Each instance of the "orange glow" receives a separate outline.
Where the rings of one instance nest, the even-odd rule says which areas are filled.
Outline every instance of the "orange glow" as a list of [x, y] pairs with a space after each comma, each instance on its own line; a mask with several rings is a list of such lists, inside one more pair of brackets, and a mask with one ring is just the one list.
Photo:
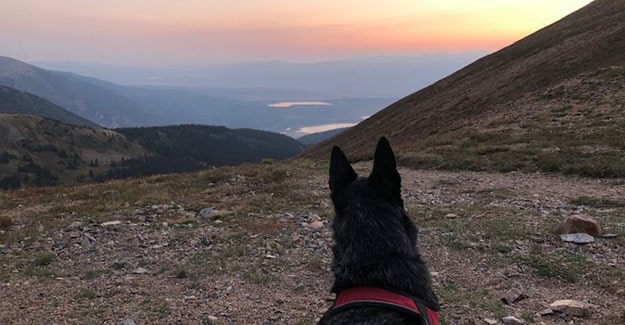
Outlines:
[[6, 45], [4, 55], [12, 55], [25, 59], [71, 59], [77, 57], [87, 60], [154, 62], [165, 61], [198, 62], [216, 60], [290, 59], [306, 60], [323, 57], [419, 52], [493, 50], [503, 47], [561, 18], [567, 14], [587, 4], [591, 0], [476, 0], [472, 1], [456, 0], [385, 0], [300, 1], [284, 0], [242, 0], [229, 2], [213, 0], [188, 0], [181, 2], [166, 0], [115, 0], [100, 2], [77, 0], [10, 0], [0, 2], [0, 10], [3, 14], [0, 24], [0, 29], [7, 32], [0, 34], [0, 44]]

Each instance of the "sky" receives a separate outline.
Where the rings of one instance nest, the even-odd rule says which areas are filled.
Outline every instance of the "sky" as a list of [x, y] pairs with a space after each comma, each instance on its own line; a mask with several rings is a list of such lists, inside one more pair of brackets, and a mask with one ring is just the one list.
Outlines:
[[274, 0], [0, 0], [0, 54], [24, 61], [70, 61], [126, 65], [183, 65], [272, 60], [307, 62], [365, 56], [452, 52], [493, 51], [502, 48], [588, 4], [590, 0], [329, 0], [308, 1]]

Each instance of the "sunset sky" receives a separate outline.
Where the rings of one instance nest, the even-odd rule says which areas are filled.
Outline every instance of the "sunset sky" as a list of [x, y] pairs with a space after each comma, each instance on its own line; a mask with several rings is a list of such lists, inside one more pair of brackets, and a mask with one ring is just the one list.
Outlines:
[[182, 1], [162, 0], [1, 0], [0, 5], [0, 54], [26, 61], [72, 61], [148, 65], [158, 64], [181, 65], [263, 60], [311, 61], [361, 56], [470, 51], [481, 50], [492, 51], [503, 47], [543, 27], [588, 4], [591, 0], [374, 0], [297, 1], [289, 0], [186, 0]]

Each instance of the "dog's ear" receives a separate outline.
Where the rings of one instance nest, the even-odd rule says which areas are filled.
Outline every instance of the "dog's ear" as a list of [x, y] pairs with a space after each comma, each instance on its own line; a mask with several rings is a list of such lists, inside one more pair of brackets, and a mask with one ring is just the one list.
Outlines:
[[357, 175], [351, 166], [347, 158], [343, 152], [338, 146], [334, 146], [331, 155], [330, 167], [329, 174], [330, 174], [329, 181], [329, 186], [332, 192], [334, 192], [339, 188], [348, 184], [354, 181], [357, 177]]
[[369, 177], [369, 184], [381, 194], [386, 196], [391, 199], [401, 201], [400, 186], [401, 188], [401, 179], [397, 169], [395, 156], [388, 141], [384, 136], [379, 141], [376, 148], [374, 159], [374, 166], [371, 174]]

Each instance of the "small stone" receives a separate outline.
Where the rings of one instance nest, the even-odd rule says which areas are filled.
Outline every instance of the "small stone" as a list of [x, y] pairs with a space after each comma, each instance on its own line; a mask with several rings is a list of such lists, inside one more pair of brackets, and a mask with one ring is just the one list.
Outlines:
[[187, 275], [185, 271], [183, 270], [182, 270], [176, 274], [176, 278], [179, 279], [183, 279], [187, 278]]
[[602, 234], [601, 237], [604, 238], [614, 238], [618, 236], [618, 234], [610, 233], [605, 233], [607, 234]]
[[602, 228], [600, 224], [597, 220], [590, 216], [581, 214], [577, 214], [568, 217], [559, 224], [558, 229], [558, 234], [585, 233], [594, 236], [599, 236], [603, 233]]
[[136, 269], [132, 271], [132, 273], [137, 274], [145, 274], [150, 272], [146, 269], [141, 267], [139, 267], [137, 268]]
[[483, 318], [484, 322], [488, 324], [493, 325], [497, 324], [499, 322], [495, 319], [489, 318]]
[[554, 311], [551, 309], [547, 308], [548, 309], [545, 309], [541, 311], [537, 312], [538, 317], [539, 316], [543, 316], [552, 315], [554, 314]]
[[591, 243], [595, 241], [594, 237], [588, 234], [584, 233], [571, 233], [567, 234], [564, 234], [560, 235], [561, 240], [572, 243], [579, 244], [586, 244]]
[[130, 319], [126, 319], [124, 320], [119, 324], [124, 325], [136, 325], [136, 322], [134, 320]]
[[528, 298], [528, 296], [520, 289], [518, 289], [514, 288], [516, 289], [511, 289], [507, 291], [501, 299], [502, 302], [507, 305], [510, 305], [514, 303], [522, 300]]
[[458, 215], [453, 213], [449, 213], [444, 216], [449, 219], [453, 219], [458, 218]]
[[315, 221], [311, 223], [310, 222], [309, 226], [311, 229], [318, 230], [324, 227], [324, 226], [323, 222], [319, 221]]
[[315, 214], [311, 214], [309, 218], [310, 221], [313, 222], [321, 221], [321, 219], [319, 215]]
[[502, 317], [502, 321], [504, 324], [519, 325], [524, 325], [525, 323], [524, 321], [512, 316]]
[[119, 220], [114, 220], [112, 221], [104, 222], [100, 224], [100, 226], [105, 227], [109, 226], [120, 225], [122, 222]]
[[590, 308], [588, 304], [575, 300], [567, 299], [565, 300], [559, 300], [554, 302], [550, 305], [550, 309], [554, 311], [561, 312], [571, 316], [582, 317], [588, 313]]
[[210, 217], [214, 210], [214, 208], [210, 207], [206, 208], [204, 208], [197, 213], [197, 217], [200, 218], [205, 218]]
[[120, 270], [126, 267], [126, 263], [124, 262], [118, 261], [114, 261], [111, 265], [112, 268], [116, 270]]
[[209, 321], [217, 321], [218, 319], [217, 317], [213, 315], [210, 315], [207, 317]]

